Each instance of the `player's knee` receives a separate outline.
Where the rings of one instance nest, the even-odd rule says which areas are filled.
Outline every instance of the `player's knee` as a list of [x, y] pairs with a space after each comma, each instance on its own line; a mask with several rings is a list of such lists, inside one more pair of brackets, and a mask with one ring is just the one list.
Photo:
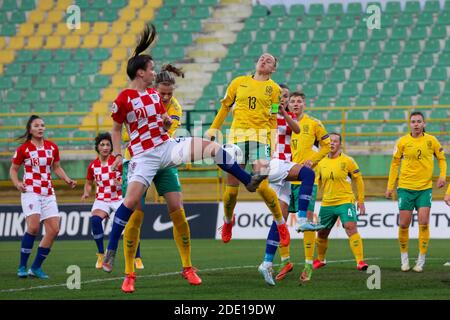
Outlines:
[[321, 229], [323, 230], [319, 230], [317, 234], [318, 238], [323, 239], [327, 239], [330, 231], [329, 229]]
[[128, 197], [124, 200], [123, 204], [128, 208], [132, 210], [134, 210], [138, 207], [140, 199], [139, 197], [135, 197], [134, 195], [129, 197]]
[[313, 170], [310, 168], [303, 166], [299, 173], [299, 180], [302, 181], [302, 184], [308, 184], [313, 185], [314, 183], [315, 178], [315, 174]]
[[39, 230], [39, 225], [28, 225], [27, 227], [27, 231], [25, 231], [31, 235], [37, 236], [36, 235], [38, 234]]
[[344, 226], [346, 233], [348, 236], [349, 237], [350, 237], [358, 232], [357, 231], [356, 225], [351, 225], [349, 226]]

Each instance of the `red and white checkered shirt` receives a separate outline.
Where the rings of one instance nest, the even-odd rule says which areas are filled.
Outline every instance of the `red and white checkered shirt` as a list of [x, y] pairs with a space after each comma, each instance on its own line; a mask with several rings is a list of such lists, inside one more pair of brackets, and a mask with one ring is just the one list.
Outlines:
[[161, 102], [161, 99], [157, 91], [149, 87], [145, 92], [139, 92], [133, 89], [126, 89], [122, 91], [114, 102], [112, 108], [112, 117], [115, 122], [121, 123], [125, 123], [130, 137], [129, 149], [131, 156], [136, 155], [153, 148], [163, 143], [170, 138], [163, 126], [162, 116], [166, 111]]
[[38, 148], [29, 140], [22, 144], [16, 151], [12, 159], [12, 163], [19, 165], [24, 164], [24, 170], [23, 181], [26, 186], [26, 192], [33, 192], [45, 196], [54, 194], [51, 178], [51, 168], [54, 162], [60, 162], [59, 149], [52, 141], [44, 140], [43, 146]]
[[107, 202], [113, 201], [117, 201], [122, 199], [122, 164], [114, 171], [110, 168], [116, 158], [111, 154], [106, 164], [102, 164], [99, 158], [96, 159], [90, 163], [88, 167], [86, 179], [92, 181], [94, 180], [97, 186], [96, 193], [96, 199], [101, 200]]
[[[291, 161], [291, 148], [290, 146], [292, 130], [288, 125], [285, 119], [281, 114], [277, 114], [277, 143], [273, 157], [278, 159], [283, 160]], [[292, 119], [296, 120], [296, 116], [293, 112], [288, 112]]]

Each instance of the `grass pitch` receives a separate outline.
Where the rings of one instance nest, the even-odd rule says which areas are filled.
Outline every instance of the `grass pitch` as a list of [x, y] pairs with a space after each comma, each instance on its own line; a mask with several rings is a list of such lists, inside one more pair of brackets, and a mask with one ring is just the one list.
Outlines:
[[[364, 248], [366, 260], [369, 264], [379, 266], [381, 271], [381, 288], [370, 290], [367, 286], [368, 278], [373, 274], [357, 271], [347, 240], [330, 240], [327, 258], [330, 264], [319, 270], [314, 270], [311, 282], [300, 284], [298, 279], [303, 266], [303, 243], [293, 239], [291, 250], [291, 259], [295, 263], [294, 270], [274, 287], [267, 286], [256, 269], [264, 256], [265, 240], [232, 240], [228, 245], [216, 240], [192, 240], [192, 261], [203, 281], [201, 286], [190, 286], [180, 275], [181, 265], [174, 241], [170, 240], [142, 240], [141, 249], [145, 269], [138, 271], [135, 294], [125, 294], [121, 292], [123, 265], [122, 243], [120, 243], [115, 268], [111, 274], [95, 269], [96, 251], [94, 241], [56, 241], [49, 257], [44, 263], [43, 269], [51, 278], [47, 280], [17, 278], [16, 273], [19, 257], [20, 242], [0, 242], [0, 299], [25, 299], [29, 300], [42, 299], [56, 300], [67, 299], [139, 299], [162, 300], [246, 300], [357, 299], [414, 299], [423, 300], [450, 299], [450, 268], [442, 265], [449, 257], [449, 240], [431, 240], [427, 262], [423, 273], [401, 272], [398, 246], [396, 240], [364, 240]], [[66, 271], [70, 265], [77, 265], [81, 271], [81, 289], [69, 290], [65, 284], [70, 275]], [[411, 267], [417, 255], [417, 240], [410, 240]], [[28, 264], [31, 265], [38, 246], [36, 242]], [[274, 263], [280, 263], [277, 255]]]

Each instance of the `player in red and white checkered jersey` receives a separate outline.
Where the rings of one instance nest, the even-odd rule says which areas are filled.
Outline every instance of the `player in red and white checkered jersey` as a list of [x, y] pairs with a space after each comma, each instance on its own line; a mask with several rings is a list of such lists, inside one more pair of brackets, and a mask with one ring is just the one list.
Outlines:
[[101, 269], [104, 256], [104, 247], [103, 243], [104, 233], [102, 222], [106, 218], [112, 213], [116, 211], [122, 202], [122, 169], [120, 165], [115, 171], [111, 169], [116, 157], [112, 155], [112, 141], [110, 133], [100, 133], [95, 139], [95, 149], [99, 156], [90, 163], [87, 169], [86, 181], [84, 187], [84, 192], [80, 200], [84, 201], [90, 196], [93, 184], [96, 183], [96, 198], [91, 211], [91, 224], [92, 234], [98, 248], [96, 268]]
[[[175, 167], [183, 163], [213, 158], [217, 165], [225, 171], [235, 175], [246, 187], [250, 191], [254, 192], [259, 185], [267, 176], [256, 175], [252, 176], [243, 170], [236, 161], [234, 156], [217, 143], [197, 137], [171, 139], [167, 134], [172, 122], [161, 102], [161, 98], [156, 90], [149, 88], [156, 77], [153, 58], [147, 54], [141, 54], [153, 43], [156, 36], [156, 31], [153, 25], [146, 25], [140, 40], [127, 64], [127, 74], [131, 81], [129, 88], [122, 91], [114, 102], [112, 108], [113, 127], [112, 131], [113, 153], [117, 156], [112, 166], [114, 170], [122, 161], [121, 151], [122, 127], [125, 123], [130, 139], [129, 150], [132, 156], [129, 165], [127, 193], [122, 204], [117, 211], [115, 215], [107, 251], [103, 263], [103, 270], [111, 273], [119, 238], [131, 215], [136, 208], [142, 196], [150, 185], [158, 170], [171, 167]], [[139, 228], [129, 227], [124, 240], [131, 245], [139, 241]], [[135, 273], [126, 274], [122, 288], [123, 292], [134, 292]]]
[[[22, 210], [26, 218], [27, 229], [22, 240], [20, 263], [17, 275], [23, 279], [29, 275], [44, 279], [49, 278], [41, 269], [42, 263], [47, 256], [54, 241], [59, 232], [60, 217], [51, 180], [51, 170], [74, 189], [77, 182], [68, 177], [60, 165], [60, 159], [58, 147], [52, 142], [44, 139], [45, 125], [43, 119], [33, 114], [27, 122], [26, 131], [19, 139], [26, 138], [25, 142], [17, 149], [12, 159], [12, 164], [10, 168], [10, 178], [14, 185], [21, 193]], [[27, 262], [32, 250], [35, 238], [39, 231], [41, 221], [43, 221], [46, 233], [40, 243], [36, 257], [32, 266], [27, 272]], [[24, 164], [24, 172], [23, 181], [19, 180], [18, 175], [19, 169]]]

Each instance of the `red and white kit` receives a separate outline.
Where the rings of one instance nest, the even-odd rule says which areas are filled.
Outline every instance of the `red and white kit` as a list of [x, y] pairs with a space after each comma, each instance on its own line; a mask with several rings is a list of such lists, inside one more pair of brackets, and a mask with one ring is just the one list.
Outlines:
[[24, 169], [23, 182], [26, 187], [26, 192], [21, 194], [21, 200], [23, 212], [27, 216], [34, 214], [40, 214], [41, 221], [54, 216], [59, 216], [59, 211], [57, 207], [54, 191], [51, 179], [51, 169], [54, 162], [60, 161], [59, 150], [55, 143], [44, 139], [43, 146], [39, 147], [35, 146], [31, 141], [27, 141], [20, 146], [16, 151], [11, 161], [17, 165], [24, 165]]
[[[285, 119], [281, 114], [277, 114], [277, 143], [273, 157], [278, 159], [283, 160], [291, 161], [291, 149], [290, 145], [292, 132], [291, 128], [288, 125]], [[296, 120], [296, 116], [293, 112], [288, 112], [292, 119]]]
[[114, 211], [116, 211], [122, 202], [122, 165], [119, 166], [116, 171], [111, 170], [111, 166], [115, 160], [115, 158], [112, 154], [109, 158], [107, 163], [103, 164], [98, 158], [91, 162], [88, 167], [86, 179], [90, 181], [95, 181], [96, 185], [96, 199], [93, 205], [92, 210], [100, 209], [108, 214]]

